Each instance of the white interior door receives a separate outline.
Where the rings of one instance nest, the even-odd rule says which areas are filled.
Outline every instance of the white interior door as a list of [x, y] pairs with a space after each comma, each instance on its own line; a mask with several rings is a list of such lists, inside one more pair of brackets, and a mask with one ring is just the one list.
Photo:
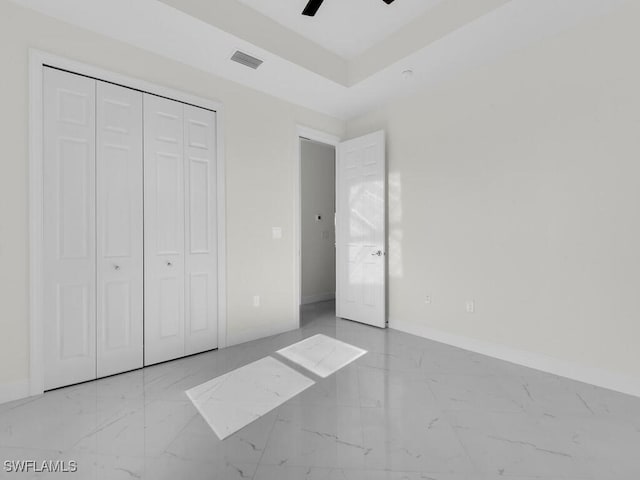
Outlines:
[[217, 315], [217, 220], [216, 163], [215, 112], [184, 104], [185, 179], [186, 222], [185, 239], [186, 252], [185, 261], [186, 276], [185, 313], [185, 354], [192, 354], [212, 349], [217, 347], [218, 320]]
[[96, 378], [96, 329], [95, 210], [95, 96], [96, 82], [92, 79], [48, 68], [44, 68], [44, 155], [43, 159], [44, 183], [44, 279], [43, 286], [45, 390]]
[[337, 267], [336, 308], [338, 317], [352, 320], [384, 328], [386, 324], [386, 174], [385, 133], [381, 131], [339, 144], [337, 151], [336, 176], [336, 221]]
[[97, 146], [96, 150], [97, 206], [97, 376], [101, 377], [142, 367], [143, 359], [143, 144], [142, 92], [99, 81], [97, 85]]
[[181, 103], [145, 93], [144, 98], [144, 184], [145, 276], [145, 366], [183, 356], [185, 351], [184, 299], [185, 295], [185, 260], [184, 249], [185, 231], [184, 152], [183, 129], [184, 109]]

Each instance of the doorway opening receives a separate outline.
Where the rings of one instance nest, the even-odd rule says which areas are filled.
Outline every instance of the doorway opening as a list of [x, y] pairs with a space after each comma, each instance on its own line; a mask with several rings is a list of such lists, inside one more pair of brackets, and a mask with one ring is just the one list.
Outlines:
[[309, 316], [304, 314], [320, 309], [327, 314], [335, 315], [336, 277], [336, 146], [301, 136], [300, 140], [300, 253], [301, 271], [300, 304], [302, 308], [301, 317], [301, 327]]
[[297, 249], [295, 259], [297, 274], [294, 305], [298, 318], [313, 305], [327, 304], [335, 299], [331, 306], [336, 317], [382, 328], [387, 327], [386, 304], [386, 197], [386, 151], [385, 132], [381, 130], [346, 141], [305, 127], [298, 127], [296, 142], [298, 146], [296, 188], [298, 199], [295, 216]]

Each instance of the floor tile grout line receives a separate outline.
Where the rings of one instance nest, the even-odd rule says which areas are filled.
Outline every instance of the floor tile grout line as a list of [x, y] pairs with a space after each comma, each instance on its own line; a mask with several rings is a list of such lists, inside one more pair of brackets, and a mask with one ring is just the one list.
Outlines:
[[281, 406], [286, 404], [288, 402], [284, 402], [286, 403], [281, 405], [273, 410], [275, 417], [270, 429], [261, 454], [256, 464], [256, 468], [252, 477], [253, 480], [257, 474], [258, 470], [259, 469], [263, 458], [267, 449], [277, 422], [279, 418], [279, 414], [277, 411]]
[[[361, 431], [362, 443], [363, 448], [367, 448], [366, 445], [364, 427], [363, 419], [362, 398], [362, 388], [360, 370], [359, 366], [356, 370], [357, 379], [358, 383], [358, 400], [360, 416], [360, 427]], [[367, 466], [366, 457], [363, 461], [363, 467], [365, 470]], [[364, 357], [364, 355], [361, 357], [360, 358]]]
[[458, 443], [463, 450], [470, 464], [474, 470], [473, 474], [486, 475], [486, 473], [481, 471], [481, 469], [476, 463], [471, 456], [467, 448], [454, 425], [452, 423], [450, 417], [445, 409], [442, 408], [441, 402], [430, 384], [429, 380], [425, 378], [425, 382], [428, 388], [431, 393], [440, 413], [445, 417], [447, 424], [452, 431]]
[[[194, 408], [196, 411], [194, 415], [190, 417], [183, 427], [178, 431], [174, 437], [167, 445], [162, 451], [161, 455], [167, 454], [168, 455], [173, 455], [168, 451], [172, 445], [176, 442], [192, 421], [200, 414], [194, 406]], [[215, 431], [214, 434], [215, 436]]]
[[[318, 378], [319, 380], [314, 382], [314, 386], [319, 384], [321, 381], [326, 380], [334, 376], [346, 367], [354, 363], [355, 361], [368, 353], [366, 352], [340, 368], [326, 377], [321, 377], [310, 371], [293, 361], [282, 355], [278, 351], [271, 353], [271, 357], [277, 359], [286, 359], [285, 365], [292, 363], [306, 372], [308, 371], [314, 379]], [[275, 416], [276, 416], [272, 425], [264, 447], [252, 478], [254, 479], [261, 464], [262, 460], [271, 440], [272, 435], [279, 417], [278, 409], [287, 403], [287, 401], [276, 408]], [[362, 424], [362, 414], [361, 405], [359, 405], [360, 417], [360, 426], [362, 442], [364, 448], [364, 430]], [[358, 396], [360, 399], [360, 385], [358, 385]], [[291, 398], [289, 401], [299, 396], [299, 394]], [[305, 337], [302, 341], [306, 340], [308, 338], [312, 338], [311, 337]], [[358, 383], [359, 381], [359, 374], [358, 376]]]
[[[256, 468], [252, 477], [252, 480], [254, 480], [257, 474], [260, 467], [262, 461], [269, 445], [273, 432], [278, 421], [280, 415], [278, 411], [282, 406], [286, 404], [293, 399], [299, 396], [299, 394], [290, 399], [286, 402], [280, 405], [273, 410], [275, 417], [270, 429], [261, 454], [256, 465]], [[314, 386], [318, 383], [314, 381]], [[302, 324], [302, 318], [301, 321]]]
[[315, 385], [330, 377], [324, 378], [307, 369], [303, 367], [299, 364], [283, 356], [276, 351], [269, 355], [276, 360], [293, 369], [302, 375], [306, 376], [312, 380]]

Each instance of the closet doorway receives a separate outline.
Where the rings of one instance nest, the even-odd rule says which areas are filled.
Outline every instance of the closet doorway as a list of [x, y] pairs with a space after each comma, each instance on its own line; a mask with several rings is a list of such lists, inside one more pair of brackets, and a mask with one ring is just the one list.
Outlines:
[[32, 50], [30, 67], [31, 95], [30, 129], [31, 333], [30, 394], [135, 369], [226, 345], [224, 234], [224, 177], [221, 140], [221, 107], [217, 103]]

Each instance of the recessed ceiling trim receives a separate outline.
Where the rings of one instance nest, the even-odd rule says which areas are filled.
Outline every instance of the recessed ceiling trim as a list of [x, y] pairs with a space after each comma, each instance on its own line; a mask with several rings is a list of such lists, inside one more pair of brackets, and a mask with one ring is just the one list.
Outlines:
[[[23, 6], [128, 44], [318, 112], [342, 119], [349, 119], [397, 99], [435, 86], [465, 71], [494, 62], [505, 55], [557, 34], [589, 19], [603, 15], [625, 4], [625, 0], [517, 0], [510, 0], [505, 5], [478, 18], [349, 87], [335, 82], [297, 64], [155, 0], [113, 0], [88, 4], [85, 0], [11, 0]], [[238, 68], [229, 61], [229, 53], [237, 49], [253, 52], [265, 60], [265, 65], [256, 72], [248, 68]], [[414, 71], [413, 81], [404, 83], [400, 73], [409, 67]]]

